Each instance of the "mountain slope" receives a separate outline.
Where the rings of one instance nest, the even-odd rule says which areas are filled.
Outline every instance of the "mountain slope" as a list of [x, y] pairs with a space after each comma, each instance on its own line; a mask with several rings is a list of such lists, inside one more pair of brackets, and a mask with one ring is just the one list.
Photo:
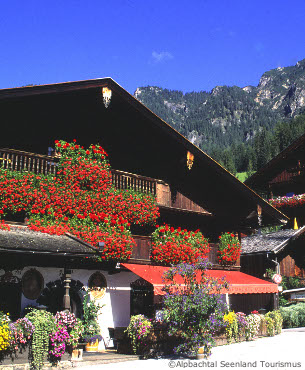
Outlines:
[[263, 129], [271, 130], [277, 122], [289, 120], [304, 111], [305, 105], [305, 58], [294, 66], [274, 69], [263, 74], [257, 87], [249, 86], [242, 88], [235, 86], [217, 86], [210, 92], [193, 92], [184, 94], [180, 91], [173, 91], [154, 86], [139, 87], [134, 94], [136, 98], [193, 142], [207, 152], [211, 153], [216, 150], [221, 150], [233, 144], [248, 143]]

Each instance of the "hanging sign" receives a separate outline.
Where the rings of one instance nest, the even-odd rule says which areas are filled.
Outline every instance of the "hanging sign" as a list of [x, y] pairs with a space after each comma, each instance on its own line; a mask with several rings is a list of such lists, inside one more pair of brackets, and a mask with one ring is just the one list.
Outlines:
[[279, 274], [274, 274], [272, 278], [272, 280], [275, 282], [273, 283], [280, 284], [282, 281], [282, 276]]

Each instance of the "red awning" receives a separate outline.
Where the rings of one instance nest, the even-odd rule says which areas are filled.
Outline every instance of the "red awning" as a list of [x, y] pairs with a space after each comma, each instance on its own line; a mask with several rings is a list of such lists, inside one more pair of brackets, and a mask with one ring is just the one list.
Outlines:
[[[222, 293], [237, 294], [270, 293], [277, 293], [279, 289], [277, 285], [252, 276], [238, 271], [211, 270], [207, 270], [206, 275], [213, 278], [221, 279], [223, 276], [230, 285], [228, 290], [222, 292]], [[154, 286], [154, 295], [164, 295], [165, 293], [162, 289], [164, 285], [162, 278], [164, 272], [170, 268], [168, 267], [136, 264], [122, 263], [121, 265], [150, 283]], [[184, 282], [180, 276], [176, 278], [176, 282], [181, 284]]]

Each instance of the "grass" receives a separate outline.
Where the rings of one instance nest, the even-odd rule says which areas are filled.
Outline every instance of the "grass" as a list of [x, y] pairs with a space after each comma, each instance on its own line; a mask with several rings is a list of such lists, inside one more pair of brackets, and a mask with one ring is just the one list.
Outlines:
[[236, 176], [238, 179], [239, 180], [242, 182], [243, 182], [247, 179], [248, 175], [247, 177], [247, 172], [242, 172], [240, 173], [236, 173]]

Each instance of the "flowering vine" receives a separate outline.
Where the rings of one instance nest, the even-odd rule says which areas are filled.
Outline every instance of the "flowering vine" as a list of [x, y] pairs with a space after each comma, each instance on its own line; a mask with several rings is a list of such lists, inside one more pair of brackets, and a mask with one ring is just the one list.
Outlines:
[[232, 264], [236, 263], [237, 259], [239, 258], [241, 249], [241, 245], [238, 239], [234, 234], [228, 232], [226, 233], [222, 233], [219, 237], [219, 245], [217, 254], [218, 260], [220, 264]]
[[[154, 196], [147, 194], [143, 194], [130, 190], [118, 190], [112, 185], [110, 167], [105, 150], [100, 146], [91, 145], [88, 149], [84, 149], [74, 141], [70, 143], [61, 140], [55, 142], [56, 149], [60, 156], [56, 175], [38, 175], [27, 172], [17, 172], [0, 169], [0, 218], [14, 214], [27, 216], [30, 229], [47, 233], [60, 235], [69, 232], [98, 248], [99, 242], [104, 242], [104, 247], [100, 254], [101, 260], [127, 260], [131, 255], [134, 242], [130, 230], [130, 224], [154, 224], [159, 215]], [[0, 223], [0, 229], [7, 229], [8, 224]]]
[[151, 259], [155, 262], [166, 265], [170, 264], [187, 263], [196, 263], [199, 259], [206, 258], [209, 252], [209, 246], [208, 241], [199, 230], [195, 231], [195, 232], [184, 229], [183, 230], [179, 227], [176, 229], [167, 225], [157, 227], [157, 228], [152, 235], [152, 248]]

